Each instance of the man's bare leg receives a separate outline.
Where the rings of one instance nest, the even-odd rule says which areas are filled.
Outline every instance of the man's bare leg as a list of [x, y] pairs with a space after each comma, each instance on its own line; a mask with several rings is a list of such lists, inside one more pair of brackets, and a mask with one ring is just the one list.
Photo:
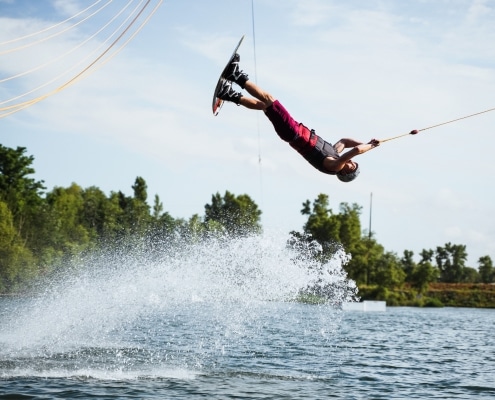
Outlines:
[[240, 104], [247, 108], [251, 109], [260, 110], [264, 110], [270, 106], [271, 106], [275, 99], [271, 94], [265, 91], [258, 86], [249, 79], [245, 84], [244, 88], [252, 97], [248, 97], [242, 96], [240, 100]]

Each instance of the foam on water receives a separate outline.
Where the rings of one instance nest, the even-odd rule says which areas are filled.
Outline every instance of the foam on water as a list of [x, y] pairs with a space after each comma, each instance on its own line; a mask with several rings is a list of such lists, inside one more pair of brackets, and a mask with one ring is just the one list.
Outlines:
[[341, 265], [346, 256], [339, 252], [322, 270], [312, 258], [298, 256], [286, 247], [286, 240], [277, 235], [266, 235], [237, 239], [212, 239], [194, 244], [166, 245], [158, 257], [155, 251], [152, 257], [141, 251], [123, 251], [88, 257], [77, 271], [53, 281], [46, 291], [34, 299], [19, 301], [4, 312], [0, 324], [0, 353], [4, 375], [44, 374], [93, 376], [125, 376], [154, 375], [159, 370], [194, 376], [194, 371], [209, 363], [219, 363], [214, 357], [222, 357], [233, 349], [242, 347], [242, 336], [256, 336], [257, 330], [266, 328], [267, 304], [271, 307], [269, 313], [285, 313], [290, 319], [290, 307], [275, 307], [281, 302], [293, 301], [304, 288], [331, 285], [332, 294], [326, 305], [319, 308], [321, 324], [301, 327], [303, 334], [324, 336], [336, 328], [335, 306], [354, 299], [356, 291], [355, 283], [347, 279]]

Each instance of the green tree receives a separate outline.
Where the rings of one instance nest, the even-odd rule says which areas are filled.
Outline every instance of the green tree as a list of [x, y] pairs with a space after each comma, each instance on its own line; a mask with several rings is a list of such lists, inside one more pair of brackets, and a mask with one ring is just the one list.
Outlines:
[[351, 206], [346, 203], [341, 203], [339, 209], [339, 213], [337, 217], [340, 222], [339, 237], [340, 241], [343, 245], [351, 254], [355, 253], [355, 247], [361, 242], [362, 238], [360, 218], [362, 207], [355, 203]]
[[[236, 196], [228, 191], [226, 191], [223, 197], [217, 192], [212, 198], [211, 204], [205, 204], [205, 216], [204, 221], [207, 226], [211, 226], [213, 221], [221, 225], [227, 234], [235, 236], [243, 236], [253, 234], [257, 234], [261, 232], [261, 227], [260, 220], [261, 212], [255, 202], [247, 194]], [[219, 226], [215, 224], [212, 226]]]
[[359, 210], [355, 207], [351, 208], [348, 204], [344, 203], [340, 205], [341, 214], [334, 214], [332, 210], [329, 206], [329, 197], [324, 194], [319, 194], [317, 198], [312, 203], [308, 200], [303, 203], [301, 214], [309, 216], [304, 226], [304, 235], [308, 236], [317, 241], [322, 247], [322, 255], [323, 259], [328, 259], [332, 257], [335, 252], [343, 247], [345, 251], [352, 254], [352, 248], [359, 239], [359, 233], [360, 229], [359, 218], [355, 219], [359, 214]]
[[462, 282], [465, 283], [475, 283], [480, 282], [480, 276], [479, 272], [475, 268], [469, 267], [464, 267], [462, 271]]
[[200, 241], [204, 237], [206, 229], [205, 225], [201, 218], [198, 214], [194, 214], [187, 222], [183, 224], [182, 229], [183, 227], [183, 234], [187, 239], [187, 241], [194, 242]]
[[92, 185], [91, 187], [84, 189], [81, 194], [83, 202], [81, 213], [81, 222], [89, 233], [92, 240], [104, 240], [108, 237], [112, 237], [111, 232], [115, 231], [116, 217], [111, 204], [111, 200], [104, 194], [102, 190]]
[[416, 264], [413, 259], [414, 254], [412, 251], [408, 250], [404, 250], [403, 255], [401, 259], [401, 265], [406, 275], [406, 278], [405, 278], [407, 282], [411, 282], [412, 275], [415, 268], [416, 268]]
[[443, 247], [438, 246], [436, 250], [435, 261], [436, 259], [437, 266], [440, 271], [440, 280], [444, 282], [455, 283], [463, 282], [463, 272], [467, 258], [466, 245], [454, 245], [449, 242]]
[[65, 256], [72, 256], [85, 249], [90, 243], [90, 234], [82, 222], [84, 206], [83, 190], [77, 184], [73, 183], [70, 187], [66, 188], [56, 187], [46, 195], [46, 200], [48, 209], [51, 232], [50, 237], [50, 244], [53, 249], [60, 252]]
[[394, 289], [399, 288], [403, 286], [405, 280], [406, 274], [402, 268], [400, 260], [395, 253], [390, 252], [386, 252], [376, 263], [376, 283], [380, 286]]
[[494, 269], [492, 260], [488, 255], [486, 256], [480, 257], [478, 261], [479, 267], [478, 269], [480, 277], [481, 282], [486, 283], [492, 283], [494, 279]]
[[29, 241], [35, 239], [36, 231], [36, 221], [41, 211], [42, 203], [42, 193], [45, 188], [42, 181], [37, 181], [30, 177], [35, 171], [31, 166], [34, 160], [34, 156], [25, 156], [26, 148], [22, 147], [18, 147], [14, 150], [0, 145], [0, 200], [6, 203], [12, 215], [14, 225], [16, 230], [21, 237]]
[[154, 201], [152, 209], [152, 217], [155, 221], [156, 220], [160, 219], [163, 212], [163, 204], [160, 200], [159, 196], [156, 194], [155, 193]]
[[171, 237], [170, 236], [176, 229], [180, 225], [180, 221], [175, 219], [167, 212], [163, 212], [163, 205], [158, 195], [155, 195], [153, 204], [152, 211], [150, 226], [149, 232], [158, 242], [163, 238]]
[[433, 259], [435, 254], [434, 250], [428, 249], [430, 250], [423, 249], [420, 254], [421, 260], [420, 258], [420, 263], [430, 262], [431, 264], [433, 261]]
[[132, 185], [133, 193], [132, 197], [126, 195], [120, 191], [116, 193], [112, 192], [109, 198], [113, 204], [118, 204], [119, 209], [114, 209], [115, 221], [115, 227], [118, 239], [129, 238], [133, 236], [143, 236], [147, 234], [152, 220], [150, 213], [150, 208], [147, 202], [147, 184], [143, 178], [137, 177], [134, 184]]
[[307, 215], [308, 217], [307, 221], [304, 226], [304, 233], [309, 235], [323, 246], [323, 252], [325, 253], [329, 252], [333, 253], [341, 245], [340, 236], [340, 220], [333, 213], [333, 212], [329, 206], [329, 197], [324, 194], [319, 194], [316, 200], [313, 201], [312, 206], [309, 200], [303, 203], [303, 207], [301, 211], [301, 215]]
[[303, 203], [301, 214], [309, 216], [304, 226], [304, 236], [314, 239], [322, 246], [322, 261], [331, 258], [338, 250], [343, 248], [347, 253], [351, 254], [351, 258], [345, 267], [349, 277], [359, 283], [369, 283], [374, 279], [376, 263], [383, 255], [383, 247], [377, 244], [375, 240], [370, 235], [363, 237], [361, 231], [360, 217], [361, 207], [356, 204], [340, 203], [339, 214], [334, 214], [329, 205], [329, 196], [320, 193], [313, 203], [308, 200]]
[[150, 216], [150, 208], [147, 202], [147, 185], [145, 181], [142, 177], [137, 177], [133, 186], [132, 187], [134, 195], [131, 201], [131, 205], [130, 210], [132, 214], [132, 225], [134, 232], [143, 233], [147, 231], [151, 219]]
[[[132, 187], [134, 195], [134, 199], [142, 204], [146, 204], [147, 198], [147, 185], [144, 179], [140, 176], [136, 177], [134, 185]], [[144, 208], [148, 209], [149, 207], [147, 206]]]
[[32, 253], [24, 246], [23, 242], [19, 237], [13, 223], [13, 216], [5, 202], [0, 201], [0, 293], [10, 293], [15, 292], [20, 289], [25, 282], [36, 276], [36, 271], [34, 259]]
[[378, 244], [374, 238], [369, 236], [366, 236], [357, 241], [353, 246], [353, 253], [351, 253], [351, 258], [345, 268], [350, 278], [354, 280], [358, 284], [364, 284], [368, 285], [377, 284], [381, 285], [383, 280], [384, 280], [383, 275], [378, 275], [379, 268], [384, 268], [383, 259], [385, 251], [382, 245]]
[[433, 252], [430, 250], [423, 250], [422, 254], [422, 258], [420, 262], [415, 266], [410, 276], [410, 282], [412, 287], [416, 289], [419, 293], [423, 294], [428, 290], [429, 284], [434, 282], [438, 280], [439, 276], [439, 270], [432, 265], [431, 261], [433, 257]]

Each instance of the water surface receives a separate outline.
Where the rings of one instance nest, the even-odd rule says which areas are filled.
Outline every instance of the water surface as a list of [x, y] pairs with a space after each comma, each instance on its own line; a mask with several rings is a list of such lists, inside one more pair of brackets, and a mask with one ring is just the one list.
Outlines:
[[[214, 241], [174, 251], [159, 259], [144, 260], [125, 253], [123, 257], [93, 259], [79, 272], [53, 282], [36, 298], [0, 298], [0, 399], [60, 399], [64, 398], [133, 399], [181, 399], [208, 398], [231, 399], [426, 399], [495, 399], [495, 310], [445, 308], [441, 309], [388, 308], [386, 312], [344, 312], [339, 309], [340, 302], [354, 298], [354, 283], [346, 279], [340, 264], [343, 258], [339, 256], [323, 269], [314, 268], [309, 260], [292, 255], [281, 240], [266, 238], [224, 242]], [[301, 289], [316, 285], [331, 287], [332, 293], [327, 304], [307, 305], [291, 301]]]

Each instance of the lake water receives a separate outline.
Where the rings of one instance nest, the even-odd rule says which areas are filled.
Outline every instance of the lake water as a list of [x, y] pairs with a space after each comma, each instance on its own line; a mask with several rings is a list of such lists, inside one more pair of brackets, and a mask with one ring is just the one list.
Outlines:
[[[355, 287], [345, 277], [337, 257], [323, 272], [308, 268], [309, 261], [294, 258], [279, 240], [263, 238], [224, 243], [212, 242], [175, 251], [152, 261], [124, 255], [89, 260], [83, 273], [53, 282], [46, 291], [33, 299], [0, 298], [0, 399], [194, 399], [199, 398], [227, 399], [495, 399], [495, 310], [445, 308], [441, 309], [389, 308], [384, 312], [341, 312], [338, 304], [353, 297]], [[288, 301], [300, 289], [323, 281], [332, 285], [334, 296], [325, 305], [306, 305]]]

